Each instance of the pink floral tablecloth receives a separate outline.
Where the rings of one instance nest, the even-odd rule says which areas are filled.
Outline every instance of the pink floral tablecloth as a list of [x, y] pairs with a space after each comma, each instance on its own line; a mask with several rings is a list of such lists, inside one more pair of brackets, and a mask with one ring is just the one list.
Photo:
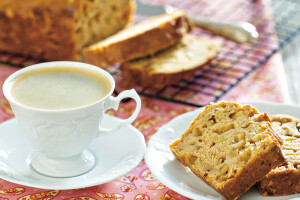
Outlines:
[[[184, 200], [188, 199], [171, 190], [158, 181], [151, 173], [151, 172], [143, 160], [139, 165], [128, 174], [113, 181], [104, 184], [86, 188], [70, 190], [47, 190], [28, 187], [16, 184], [0, 179], [0, 200], [52, 200], [64, 199], [73, 200], [92, 200], [96, 199], [113, 200], [153, 200], [160, 199], [179, 200]], [[289, 102], [289, 97], [281, 55], [277, 53], [270, 58], [267, 62], [257, 69], [235, 86], [221, 98], [221, 100], [244, 101], [260, 101], [283, 102]], [[142, 132], [147, 143], [153, 134], [163, 125], [167, 123], [172, 119], [180, 114], [194, 110], [197, 108], [146, 97], [142, 97], [142, 109], [137, 120], [132, 124]], [[19, 68], [5, 65], [0, 65], [0, 123], [5, 121], [14, 117], [9, 105], [2, 92], [2, 86], [5, 79]], [[121, 105], [118, 111], [108, 111], [108, 114], [123, 117], [127, 117], [133, 112], [135, 103], [131, 101]], [[217, 9], [202, 14], [208, 16], [214, 13], [217, 13]], [[157, 3], [166, 2], [161, 0], [156, 0]], [[191, 9], [191, 13], [196, 10]], [[216, 18], [221, 18], [218, 14]], [[190, 1], [181, 1], [185, 3]]]
[[[121, 200], [125, 199], [134, 200], [155, 200], [163, 197], [174, 200], [185, 200], [186, 198], [171, 190], [159, 182], [151, 173], [151, 172], [143, 160], [136, 168], [126, 175], [116, 180], [104, 184], [82, 189], [66, 190], [47, 190], [28, 187], [16, 184], [0, 179], [0, 200], [48, 200], [52, 199], [85, 200], [103, 199], [106, 200]], [[280, 54], [276, 54], [266, 63], [255, 71], [242, 81], [225, 95], [221, 100], [246, 101], [261, 101], [284, 102], [289, 102], [289, 96], [287, 90], [287, 86]], [[142, 97], [143, 106], [138, 119], [132, 124], [143, 133], [147, 142], [150, 138], [161, 126], [165, 124], [173, 118], [183, 113], [193, 110], [197, 108], [145, 97]], [[14, 117], [9, 105], [0, 89], [0, 123], [5, 121]], [[118, 111], [108, 111], [109, 114], [122, 117], [127, 117], [134, 111], [134, 101], [127, 103], [123, 103]], [[0, 65], [0, 83], [1, 89], [3, 83], [7, 76], [20, 68]]]

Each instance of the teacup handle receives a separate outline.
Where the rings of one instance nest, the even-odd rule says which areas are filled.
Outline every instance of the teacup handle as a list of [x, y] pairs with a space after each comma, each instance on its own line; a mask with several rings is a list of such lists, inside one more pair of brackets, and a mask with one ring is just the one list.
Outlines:
[[137, 117], [140, 111], [141, 107], [141, 100], [139, 96], [135, 90], [133, 89], [129, 90], [126, 90], [122, 92], [116, 97], [110, 96], [106, 106], [105, 105], [105, 110], [112, 108], [115, 110], [118, 110], [119, 105], [122, 99], [127, 98], [131, 98], [135, 100], [136, 102], [136, 107], [134, 112], [129, 118], [125, 119], [119, 119], [116, 125], [112, 128], [104, 128], [100, 127], [99, 130], [99, 134], [107, 133], [112, 132], [119, 129], [120, 127], [128, 125], [132, 123]]

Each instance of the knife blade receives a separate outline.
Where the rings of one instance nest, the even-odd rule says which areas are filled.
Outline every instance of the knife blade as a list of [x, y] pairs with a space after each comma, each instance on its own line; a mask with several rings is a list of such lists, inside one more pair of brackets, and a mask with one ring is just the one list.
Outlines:
[[148, 4], [143, 3], [139, 1], [136, 2], [137, 6], [136, 13], [140, 15], [151, 16], [153, 16], [163, 14], [167, 12], [165, 8], [166, 7], [160, 6], [155, 6]]

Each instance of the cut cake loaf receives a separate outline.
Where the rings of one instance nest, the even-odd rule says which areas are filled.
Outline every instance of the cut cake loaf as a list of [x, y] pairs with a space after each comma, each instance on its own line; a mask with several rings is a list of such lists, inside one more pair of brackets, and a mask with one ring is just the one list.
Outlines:
[[136, 84], [145, 87], [159, 88], [179, 82], [182, 79], [187, 79], [193, 76], [194, 72], [212, 59], [217, 56], [221, 46], [221, 43], [206, 37], [200, 37], [193, 35], [186, 35], [180, 42], [173, 46], [156, 54], [156, 55], [127, 62], [121, 65], [122, 76], [127, 84], [135, 83]]
[[177, 12], [168, 13], [153, 17], [130, 27], [106, 39], [88, 47], [84, 51], [85, 62], [96, 65], [100, 67], [104, 67], [118, 63], [122, 63], [129, 60], [149, 55], [172, 45], [179, 41], [185, 34], [191, 30], [191, 24], [185, 12], [181, 11], [175, 11]]
[[0, 51], [4, 51], [10, 53], [27, 55], [38, 58], [43, 58], [47, 60], [80, 60], [82, 48], [99, 41], [123, 29], [131, 20], [135, 10], [135, 1], [133, 0], [37, 0], [23, 0], [19, 1], [13, 0], [0, 0]]
[[283, 140], [283, 144], [281, 147], [284, 156], [287, 162], [283, 165], [273, 170], [264, 178], [258, 184], [260, 192], [264, 195], [269, 195], [273, 196], [286, 195], [300, 192], [300, 119], [285, 115], [273, 115], [275, 116], [270, 116], [274, 129], [279, 135]]
[[227, 199], [236, 199], [264, 177], [269, 171], [284, 163], [284, 158], [280, 149], [280, 139], [274, 132], [267, 113], [260, 113], [250, 105], [246, 105], [242, 106], [233, 102], [220, 102], [218, 103], [213, 103], [205, 107], [204, 111], [195, 118], [188, 129], [182, 134], [182, 138], [177, 140], [170, 145], [171, 150], [182, 164], [190, 168], [192, 172], [214, 188]]

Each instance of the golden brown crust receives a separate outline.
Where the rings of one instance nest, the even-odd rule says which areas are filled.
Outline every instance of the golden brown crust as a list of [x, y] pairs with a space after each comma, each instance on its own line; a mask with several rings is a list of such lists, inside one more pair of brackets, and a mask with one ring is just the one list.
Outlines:
[[[171, 46], [177, 42], [188, 32], [192, 29], [192, 25], [187, 17], [185, 12], [178, 12], [174, 13], [161, 15], [170, 15], [171, 17], [169, 21], [165, 22], [143, 32], [141, 32], [131, 37], [110, 43], [109, 45], [102, 45], [103, 43], [96, 44], [86, 48], [84, 51], [84, 56], [85, 62], [90, 63], [96, 65], [100, 67], [106, 67], [113, 64], [118, 63], [122, 63], [129, 60], [153, 54], [158, 51], [166, 48]], [[149, 23], [149, 26], [151, 26], [151, 21], [155, 21], [162, 16], [157, 16], [156, 17], [141, 23]]]
[[300, 173], [293, 169], [287, 169], [284, 171], [282, 171], [275, 174], [271, 176], [268, 176], [261, 180], [258, 185], [259, 190], [262, 195], [267, 196], [279, 196], [292, 194], [299, 193], [300, 191], [300, 182], [299, 184], [300, 177]]
[[[76, 0], [50, 0], [46, 1], [36, 0], [24, 0], [20, 1], [8, 0], [4, 0], [0, 2], [0, 25], [1, 29], [0, 36], [0, 51], [4, 51], [10, 53], [27, 55], [38, 58], [43, 58], [47, 60], [79, 60], [81, 57], [81, 50], [84, 46], [89, 45], [95, 42], [103, 39], [115, 33], [125, 27], [132, 18], [135, 5], [133, 0], [107, 0], [101, 5], [99, 0], [92, 1]], [[99, 27], [103, 27], [106, 31], [101, 30]]]
[[258, 184], [260, 193], [267, 196], [276, 196], [292, 194], [300, 192], [300, 150], [299, 146], [300, 140], [300, 119], [285, 115], [272, 115], [271, 119], [274, 129], [283, 140], [283, 144], [281, 147], [284, 156], [286, 160], [286, 163], [273, 170], [264, 177]]
[[[178, 83], [180, 80], [184, 80], [189, 78], [192, 77], [196, 70], [197, 70], [203, 66], [201, 65], [197, 66], [196, 68], [183, 71], [174, 73], [169, 73], [153, 74], [149, 75], [138, 69], [127, 67], [129, 66], [125, 63], [126, 64], [121, 65], [122, 75], [127, 85], [135, 84], [146, 88], [147, 87], [155, 88], [157, 89], [165, 87], [174, 84]], [[210, 62], [210, 60], [205, 63], [203, 64], [206, 64]]]
[[276, 168], [276, 167], [284, 162], [285, 162], [283, 157], [282, 156], [281, 151], [279, 146], [275, 146], [260, 156], [258, 156], [249, 163], [248, 162], [247, 167], [242, 170], [238, 176], [228, 182], [219, 192], [224, 195], [227, 199], [236, 199], [242, 194], [249, 190], [255, 183], [264, 178], [267, 173], [272, 169]]
[[227, 199], [236, 199], [264, 177], [271, 170], [285, 162], [278, 141], [274, 135], [270, 119], [266, 113], [259, 113], [256, 109], [249, 105], [241, 106], [233, 102], [220, 102], [218, 103], [213, 103], [205, 108], [193, 121], [188, 129], [182, 134], [182, 138], [177, 140], [170, 145], [171, 150], [180, 161], [184, 165], [188, 167], [199, 177], [214, 188]]
[[179, 43], [148, 58], [143, 58], [133, 61], [127, 62], [121, 65], [122, 75], [124, 79], [125, 83], [138, 85], [143, 87], [160, 88], [177, 83], [183, 79], [187, 79], [193, 76], [194, 72], [206, 64], [218, 54], [221, 46], [220, 42], [209, 39], [211, 38], [200, 37], [192, 35], [186, 35]]

